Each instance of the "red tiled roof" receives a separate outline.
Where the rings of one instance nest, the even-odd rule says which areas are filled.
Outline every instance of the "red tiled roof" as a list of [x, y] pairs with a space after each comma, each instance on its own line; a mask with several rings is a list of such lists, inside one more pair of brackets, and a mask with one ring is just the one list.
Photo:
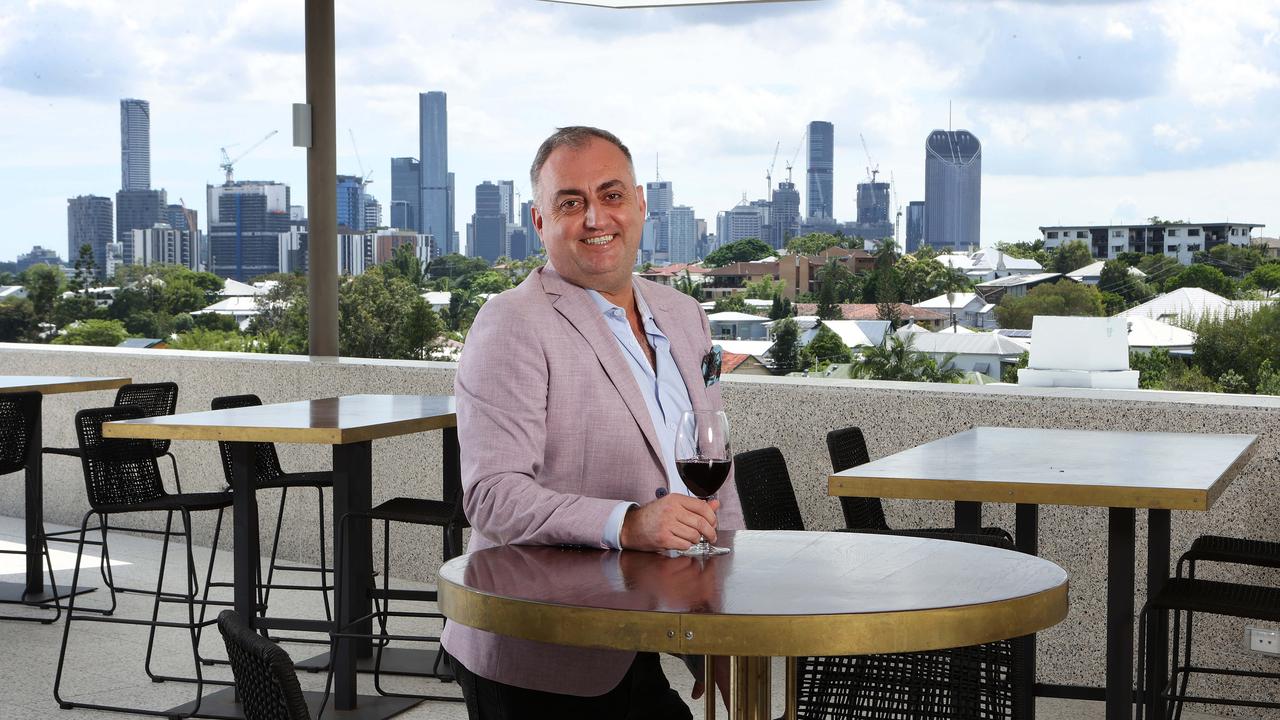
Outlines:
[[737, 367], [751, 356], [747, 354], [739, 354], [726, 351], [722, 352], [721, 363], [721, 374], [727, 374], [732, 373]]
[[[880, 319], [877, 304], [839, 304], [843, 320], [875, 320]], [[899, 302], [897, 306], [899, 317], [903, 320], [913, 318], [918, 321], [941, 321], [947, 318], [940, 313]], [[796, 315], [816, 315], [817, 303], [799, 303], [794, 305]]]
[[695, 263], [675, 263], [665, 266], [652, 268], [648, 271], [640, 274], [643, 276], [674, 276], [682, 273], [687, 270], [690, 274], [703, 274], [709, 271]]

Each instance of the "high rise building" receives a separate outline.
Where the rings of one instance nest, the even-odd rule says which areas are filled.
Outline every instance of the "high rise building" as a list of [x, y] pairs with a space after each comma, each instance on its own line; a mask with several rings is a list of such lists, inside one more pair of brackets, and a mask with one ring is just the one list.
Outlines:
[[834, 219], [833, 208], [833, 171], [834, 127], [832, 123], [824, 121], [812, 121], [808, 127], [808, 134], [806, 206], [806, 215], [810, 218]]
[[506, 255], [513, 260], [523, 260], [527, 258], [529, 254], [528, 242], [526, 232], [523, 226], [511, 224], [506, 226], [506, 244], [507, 248]]
[[462, 250], [459, 242], [459, 234], [456, 229], [455, 214], [455, 202], [456, 198], [455, 185], [455, 175], [452, 171], [447, 174], [447, 225], [450, 230], [448, 232], [448, 238], [445, 242], [453, 249], [452, 252], [462, 254]]
[[800, 206], [800, 196], [793, 183], [788, 181], [778, 182], [778, 188], [772, 193], [771, 228], [771, 237], [767, 240], [776, 249], [783, 249], [789, 240], [798, 236], [801, 223]]
[[138, 99], [127, 98], [120, 100], [121, 168], [122, 176], [121, 189], [127, 191], [144, 191], [150, 189], [150, 150], [149, 135], [150, 117], [148, 101]]
[[148, 266], [155, 264], [173, 264], [195, 269], [196, 259], [196, 252], [190, 232], [174, 228], [166, 223], [157, 223], [152, 228], [132, 230], [130, 242], [132, 246], [128, 253], [133, 264]]
[[500, 193], [500, 200], [501, 208], [505, 216], [507, 224], [511, 225], [515, 223], [514, 208], [514, 200], [515, 194], [514, 181], [510, 180], [499, 180], [497, 183]]
[[122, 190], [116, 193], [116, 241], [123, 247], [123, 254], [119, 259], [124, 264], [133, 264], [133, 230], [151, 228], [156, 224], [164, 221], [168, 203], [166, 191], [162, 190]]
[[682, 205], [673, 207], [667, 212], [669, 231], [669, 262], [674, 263], [690, 263], [697, 259], [698, 228], [693, 208]]
[[453, 245], [452, 186], [448, 170], [447, 133], [447, 110], [446, 93], [438, 91], [419, 94], [420, 128], [420, 204], [422, 216], [418, 231], [444, 240], [446, 254], [458, 251]]
[[27, 253], [18, 255], [17, 260], [17, 272], [20, 273], [34, 265], [39, 264], [45, 264], [57, 267], [61, 266], [62, 262], [55, 250], [43, 248], [42, 246], [36, 245]]
[[981, 145], [976, 136], [965, 130], [936, 130], [930, 133], [926, 143], [924, 242], [936, 249], [980, 247], [981, 157]]
[[420, 164], [416, 158], [408, 157], [391, 158], [391, 184], [390, 227], [404, 230], [418, 230], [420, 221], [421, 195], [421, 177]]
[[905, 228], [905, 252], [912, 253], [919, 249], [924, 237], [925, 201], [910, 201], [906, 209]]
[[367, 194], [363, 197], [362, 220], [362, 228], [367, 231], [372, 231], [382, 227], [381, 218], [382, 207], [380, 202], [373, 196]]
[[721, 212], [717, 218], [717, 246], [721, 247], [730, 243], [750, 238], [760, 238], [765, 221], [761, 208], [750, 203], [744, 198], [740, 204], [728, 211]]
[[525, 231], [527, 245], [529, 255], [535, 255], [541, 251], [542, 247], [540, 239], [537, 233], [533, 222], [531, 209], [533, 205], [533, 201], [526, 201], [521, 203], [520, 209], [521, 217], [521, 224]]
[[356, 230], [364, 230], [363, 221], [364, 190], [361, 178], [351, 175], [338, 175], [336, 179], [336, 186], [337, 226]]
[[219, 276], [247, 282], [258, 276], [280, 271], [280, 234], [290, 232], [292, 224], [290, 217], [289, 187], [283, 183], [258, 181], [236, 181], [230, 184], [207, 187], [210, 259], [210, 271]]
[[857, 183], [857, 223], [861, 224], [884, 223], [890, 222], [890, 183]]
[[669, 221], [668, 214], [673, 205], [673, 190], [671, 181], [657, 181], [646, 183], [647, 223], [646, 221], [647, 242], [642, 242], [642, 252], [648, 260], [665, 260], [669, 254]]
[[646, 183], [646, 197], [647, 211], [649, 215], [662, 215], [670, 211], [673, 206], [673, 191], [671, 181], [655, 181]]
[[68, 199], [67, 221], [68, 227], [68, 264], [74, 264], [79, 256], [81, 246], [87, 244], [92, 250], [96, 277], [105, 278], [107, 245], [111, 244], [113, 237], [113, 204], [111, 198], [99, 196], [87, 195]]
[[471, 256], [482, 258], [491, 263], [507, 252], [506, 243], [506, 216], [503, 210], [499, 186], [489, 181], [484, 181], [475, 188], [475, 212], [472, 218], [473, 231], [474, 235], [471, 246]]

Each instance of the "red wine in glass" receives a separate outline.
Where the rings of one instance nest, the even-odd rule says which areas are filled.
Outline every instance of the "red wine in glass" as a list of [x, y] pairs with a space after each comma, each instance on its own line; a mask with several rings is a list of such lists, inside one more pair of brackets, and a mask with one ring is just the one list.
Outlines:
[[[678, 473], [691, 494], [707, 501], [711, 500], [726, 480], [731, 467], [731, 455], [726, 414], [722, 411], [690, 411], [682, 414], [677, 431], [675, 447], [675, 459]], [[698, 543], [679, 554], [689, 556], [709, 556], [727, 553], [730, 549], [711, 545], [702, 536]]]
[[726, 459], [700, 458], [693, 458], [676, 462], [677, 470], [681, 478], [693, 495], [703, 499], [708, 499], [714, 496], [726, 480], [732, 462]]

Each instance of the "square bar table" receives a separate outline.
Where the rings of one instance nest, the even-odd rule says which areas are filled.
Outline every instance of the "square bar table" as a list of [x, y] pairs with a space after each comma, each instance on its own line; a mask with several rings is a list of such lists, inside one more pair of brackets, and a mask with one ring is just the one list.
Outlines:
[[[1161, 589], [1169, 574], [1170, 510], [1207, 511], [1254, 454], [1257, 436], [1172, 433], [979, 427], [830, 475], [829, 495], [956, 501], [956, 527], [974, 533], [981, 525], [981, 502], [1016, 503], [1016, 544], [1024, 553], [1038, 553], [1038, 506], [1042, 504], [1109, 507], [1105, 689], [1041, 684], [1034, 686], [1038, 695], [1105, 700], [1108, 720], [1132, 716], [1136, 539], [1135, 509], [1148, 511], [1148, 598]], [[1020, 639], [1031, 667], [1023, 697], [1025, 717], [1034, 717], [1033, 696], [1035, 637]], [[1166, 669], [1167, 632], [1153, 632], [1151, 678], [1160, 677]]]
[[[45, 585], [41, 557], [43, 537], [42, 417], [36, 423], [36, 435], [30, 440], [25, 475], [25, 583], [0, 583], [0, 602], [45, 605], [69, 594], [70, 590], [59, 592], [56, 599], [51, 588]], [[0, 392], [17, 392], [36, 391], [44, 395], [115, 389], [130, 383], [132, 379], [124, 377], [32, 376], [6, 376], [0, 376]], [[77, 589], [78, 593], [89, 592], [92, 588], [82, 587]]]
[[[448, 396], [391, 395], [358, 395], [246, 407], [107, 423], [103, 427], [104, 437], [220, 441], [233, 442], [234, 544], [234, 604], [236, 612], [258, 627], [327, 632], [369, 614], [370, 602], [367, 587], [372, 565], [369, 523], [355, 523], [340, 556], [335, 558], [336, 570], [344, 582], [339, 588], [341, 615], [331, 623], [320, 620], [256, 618], [259, 542], [253, 444], [260, 442], [326, 444], [332, 446], [333, 467], [334, 543], [338, 548], [339, 521], [345, 513], [370, 509], [372, 500], [372, 440], [434, 430], [443, 430], [444, 500], [459, 499], [460, 477], [454, 398]], [[343, 640], [333, 661], [334, 704], [325, 711], [325, 718], [388, 718], [420, 702], [415, 699], [356, 694], [357, 657], [371, 655], [370, 643]], [[200, 716], [227, 718], [243, 717], [231, 688], [208, 695], [201, 704]], [[306, 693], [314, 715], [318, 709], [322, 693]], [[183, 706], [171, 710], [176, 715], [183, 714]]]

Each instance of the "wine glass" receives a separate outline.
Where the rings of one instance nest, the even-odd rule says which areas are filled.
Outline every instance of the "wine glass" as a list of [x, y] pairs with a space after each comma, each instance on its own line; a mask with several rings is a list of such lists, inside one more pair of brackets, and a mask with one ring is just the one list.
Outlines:
[[[680, 419], [675, 442], [675, 460], [678, 473], [691, 494], [706, 501], [712, 500], [727, 478], [731, 465], [730, 447], [727, 415], [722, 411], [685, 411]], [[678, 554], [698, 557], [725, 554], [730, 549], [710, 545], [702, 536], [698, 543]]]

